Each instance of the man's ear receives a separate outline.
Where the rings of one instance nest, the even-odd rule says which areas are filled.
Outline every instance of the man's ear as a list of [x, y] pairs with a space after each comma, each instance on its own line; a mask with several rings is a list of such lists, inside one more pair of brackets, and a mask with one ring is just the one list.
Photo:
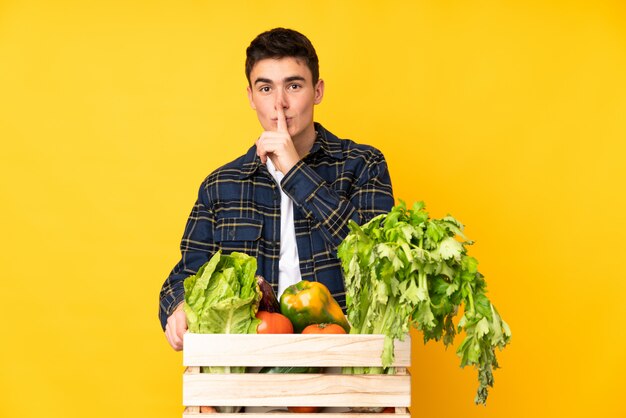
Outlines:
[[250, 105], [252, 109], [256, 110], [256, 107], [253, 101], [252, 95], [252, 91], [250, 86], [247, 86], [247, 93]]
[[316, 105], [320, 103], [322, 101], [324, 93], [324, 80], [322, 79], [318, 79], [318, 81], [316, 85], [315, 86], [315, 91], [314, 104]]

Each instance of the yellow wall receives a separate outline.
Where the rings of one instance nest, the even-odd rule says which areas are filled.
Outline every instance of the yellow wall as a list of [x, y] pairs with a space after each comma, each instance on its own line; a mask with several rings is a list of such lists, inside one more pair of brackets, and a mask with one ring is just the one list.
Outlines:
[[0, 2], [0, 156], [2, 315], [3, 326], [0, 359], [0, 417], [172, 417], [181, 414], [181, 355], [169, 349], [157, 323], [157, 297], [162, 281], [178, 258], [177, 244], [200, 181], [213, 169], [245, 151], [259, 133], [259, 125], [246, 100], [243, 67], [245, 46], [260, 31], [280, 25], [304, 31], [318, 48], [327, 97], [317, 110], [317, 119], [337, 134], [380, 147], [388, 158], [397, 199], [425, 200], [433, 216], [452, 214], [467, 225], [466, 233], [477, 242], [472, 251], [488, 281], [492, 300], [513, 329], [513, 342], [499, 357], [501, 365], [486, 408], [474, 406], [475, 371], [459, 369], [454, 351], [414, 339], [413, 417], [549, 417], [626, 416], [624, 403], [626, 283], [623, 265], [626, 114], [626, 8], [622, 1], [457, 1], [379, 2], [251, 2], [9, 1]]

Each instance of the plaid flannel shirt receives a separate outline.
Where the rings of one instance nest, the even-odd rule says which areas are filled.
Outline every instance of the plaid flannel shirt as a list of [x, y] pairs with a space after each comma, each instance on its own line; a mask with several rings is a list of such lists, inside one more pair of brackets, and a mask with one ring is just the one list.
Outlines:
[[[347, 222], [351, 219], [361, 224], [382, 213], [388, 212], [394, 204], [390, 177], [383, 154], [374, 147], [339, 139], [316, 122], [317, 136], [311, 151], [288, 172], [281, 182], [282, 189], [293, 201], [296, 238], [302, 279], [321, 282], [327, 286], [339, 304], [345, 309], [345, 292], [340, 262], [336, 255], [337, 247], [349, 232]], [[163, 329], [169, 316], [184, 299], [183, 280], [194, 273], [220, 248], [225, 255], [236, 250], [257, 258], [257, 274], [262, 275], [277, 292], [278, 282], [280, 244], [280, 189], [256, 153], [255, 145], [246, 154], [210, 174], [201, 185], [196, 202], [187, 221], [180, 247], [182, 256], [165, 281], [160, 293], [159, 316]]]

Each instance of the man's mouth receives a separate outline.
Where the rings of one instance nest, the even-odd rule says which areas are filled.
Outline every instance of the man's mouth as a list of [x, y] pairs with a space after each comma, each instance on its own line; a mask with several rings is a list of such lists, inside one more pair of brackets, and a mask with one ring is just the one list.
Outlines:
[[[291, 117], [286, 117], [285, 120], [286, 124], [289, 125], [290, 125], [293, 120], [293, 118]], [[274, 124], [278, 124], [277, 119], [272, 119], [272, 121]]]

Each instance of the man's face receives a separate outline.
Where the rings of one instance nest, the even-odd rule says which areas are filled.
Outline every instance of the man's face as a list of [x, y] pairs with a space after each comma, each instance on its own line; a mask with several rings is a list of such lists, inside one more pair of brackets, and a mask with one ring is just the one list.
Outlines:
[[277, 128], [277, 109], [279, 105], [283, 107], [289, 134], [294, 142], [304, 139], [314, 139], [313, 113], [314, 105], [319, 104], [322, 100], [324, 88], [323, 80], [319, 79], [315, 87], [312, 83], [312, 74], [305, 62], [292, 57], [286, 57], [279, 59], [263, 59], [255, 64], [250, 74], [250, 80], [251, 86], [248, 87], [248, 96], [251, 106], [257, 113], [258, 118], [264, 130], [274, 132]]

